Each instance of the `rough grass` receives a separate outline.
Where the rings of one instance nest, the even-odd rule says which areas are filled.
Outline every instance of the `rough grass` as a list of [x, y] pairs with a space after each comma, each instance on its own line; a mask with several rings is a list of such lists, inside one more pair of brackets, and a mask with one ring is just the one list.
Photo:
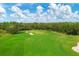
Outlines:
[[[72, 49], [72, 47], [76, 45], [77, 43], [78, 41], [79, 43], [79, 35], [76, 36], [72, 35], [68, 35], [52, 31], [40, 30], [29, 30], [29, 31], [28, 30], [26, 34], [26, 31], [24, 31], [18, 34], [13, 35], [9, 34], [7, 36], [7, 33], [1, 35], [0, 38], [0, 55], [3, 56], [72, 56], [70, 55], [74, 56], [78, 55], [79, 57], [79, 53], [74, 52]], [[31, 32], [35, 35], [32, 35], [32, 36], [28, 34], [28, 32]]]

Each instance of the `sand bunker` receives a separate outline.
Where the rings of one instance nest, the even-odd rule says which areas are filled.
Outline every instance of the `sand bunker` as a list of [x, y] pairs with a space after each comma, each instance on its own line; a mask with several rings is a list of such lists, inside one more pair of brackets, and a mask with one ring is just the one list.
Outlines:
[[33, 33], [29, 33], [29, 35], [35, 35]]
[[78, 53], [79, 53], [79, 43], [78, 41], [77, 46], [72, 47], [72, 50]]
[[26, 31], [25, 33], [28, 33], [30, 35], [35, 35], [31, 32]]

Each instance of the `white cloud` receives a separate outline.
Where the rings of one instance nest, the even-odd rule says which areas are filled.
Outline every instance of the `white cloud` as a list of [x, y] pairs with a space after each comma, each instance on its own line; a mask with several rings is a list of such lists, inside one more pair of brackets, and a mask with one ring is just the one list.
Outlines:
[[71, 14], [72, 12], [71, 7], [68, 5], [61, 5], [60, 8], [59, 8], [62, 13]]
[[68, 11], [68, 13], [72, 13], [72, 10], [70, 6], [69, 5], [65, 5], [66, 11]]
[[5, 21], [6, 15], [6, 11], [3, 6], [4, 5], [0, 4], [0, 22], [1, 22]]
[[43, 7], [39, 5], [38, 7], [37, 5], [37, 13], [42, 13], [43, 11]]
[[75, 14], [78, 14], [79, 12], [79, 11], [75, 11]]
[[28, 9], [27, 9], [23, 11], [24, 13], [29, 14], [30, 14], [30, 10]]
[[18, 22], [20, 17], [15, 13], [11, 14], [10, 13], [11, 21], [15, 21]]
[[79, 17], [78, 12], [73, 13], [71, 7], [69, 5], [65, 5], [57, 4], [59, 5], [54, 4], [50, 4], [50, 8], [49, 6], [50, 9], [48, 10], [49, 14], [48, 12], [49, 17], [49, 21], [62, 22], [73, 22], [77, 21], [75, 22], [79, 21], [78, 19], [79, 19], [78, 15]]
[[6, 13], [5, 9], [1, 6], [0, 7], [0, 13]]
[[58, 6], [54, 3], [50, 3], [50, 6], [49, 7], [54, 9], [58, 9]]
[[[71, 7], [69, 5], [65, 5], [59, 4], [58, 5], [53, 3], [51, 3], [48, 10], [45, 12], [43, 12], [43, 7], [39, 5], [38, 7], [37, 5], [37, 12], [35, 13], [31, 13], [29, 9], [23, 10], [22, 10], [17, 6], [15, 5], [14, 7], [13, 5], [11, 9], [14, 13], [9, 16], [14, 18], [13, 19], [13, 20], [18, 22], [78, 22], [79, 20], [79, 15], [77, 10], [74, 14], [72, 11]], [[14, 19], [15, 19], [16, 20], [14, 20]]]
[[16, 6], [12, 6], [11, 10], [15, 13], [22, 18], [26, 18], [26, 17], [23, 13], [21, 9], [15, 5]]
[[18, 13], [19, 12], [23, 12], [20, 10], [21, 9], [16, 6], [12, 6], [11, 10], [14, 12]]

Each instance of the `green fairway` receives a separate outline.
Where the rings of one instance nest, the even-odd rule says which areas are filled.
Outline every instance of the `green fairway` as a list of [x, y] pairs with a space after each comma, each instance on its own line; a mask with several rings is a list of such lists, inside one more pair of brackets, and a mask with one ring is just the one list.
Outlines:
[[[78, 41], [79, 43], [79, 35], [74, 35], [76, 36], [72, 35], [68, 35], [52, 31], [40, 30], [31, 30], [27, 31], [28, 30], [24, 31], [18, 34], [14, 34], [13, 36], [13, 34], [3, 33], [4, 34], [0, 33], [0, 55], [3, 56], [68, 56], [75, 55], [73, 56], [78, 55], [79, 57], [79, 53], [74, 52], [72, 49], [72, 47], [76, 45], [77, 43]], [[35, 35], [29, 35], [29, 32], [33, 33]]]

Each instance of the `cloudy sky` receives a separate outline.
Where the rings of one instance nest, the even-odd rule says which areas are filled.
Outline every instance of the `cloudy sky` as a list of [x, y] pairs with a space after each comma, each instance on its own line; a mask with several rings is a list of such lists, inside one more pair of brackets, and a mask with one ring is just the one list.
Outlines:
[[4, 4], [0, 4], [0, 22], [4, 22], [8, 21], [8, 22], [12, 21], [21, 22], [79, 22], [79, 4], [77, 3], [63, 3], [65, 4], [61, 3], [62, 4], [58, 3], [54, 4], [55, 3], [2, 3]]

